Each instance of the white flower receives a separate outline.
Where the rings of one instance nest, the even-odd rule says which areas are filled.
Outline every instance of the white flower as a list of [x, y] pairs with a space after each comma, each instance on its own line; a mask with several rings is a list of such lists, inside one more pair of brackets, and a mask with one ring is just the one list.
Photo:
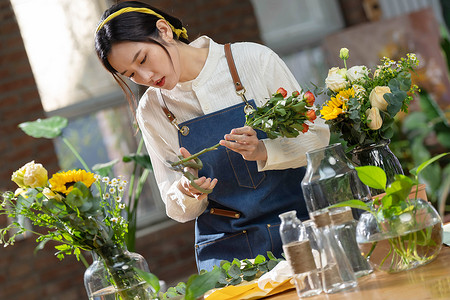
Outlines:
[[114, 218], [116, 217], [112, 218], [111, 217], [111, 222], [117, 223], [118, 222], [118, 218]]
[[38, 187], [42, 187], [47, 185], [48, 175], [47, 171], [42, 164], [37, 164], [33, 161], [31, 161], [12, 174], [11, 180], [15, 182], [20, 188], [29, 187], [34, 188]]
[[117, 185], [119, 181], [117, 180], [119, 179], [113, 178], [111, 181], [111, 185], [115, 186], [116, 185]]
[[47, 199], [54, 199], [58, 201], [62, 201], [63, 199], [63, 197], [59, 194], [54, 192], [50, 189], [46, 187], [42, 192]]
[[349, 69], [348, 69], [346, 73], [347, 77], [350, 81], [351, 82], [355, 82], [353, 81], [361, 79], [368, 75], [368, 70], [366, 66], [354, 66]]
[[124, 190], [124, 187], [121, 185], [118, 186], [118, 191], [121, 192], [125, 191]]
[[105, 183], [109, 182], [109, 177], [103, 177], [102, 180], [103, 183]]
[[109, 193], [105, 193], [103, 196], [103, 199], [109, 199], [110, 198], [110, 194]]
[[366, 89], [362, 86], [357, 84], [353, 84], [352, 87], [355, 92], [355, 94], [357, 97], [361, 97], [366, 93]]
[[115, 187], [110, 187], [109, 189], [109, 193], [113, 194], [113, 192], [114, 194], [116, 190]]
[[337, 92], [343, 89], [347, 86], [347, 82], [346, 78], [342, 75], [339, 68], [335, 67], [334, 67], [329, 70], [328, 75], [325, 81], [327, 88], [331, 89], [332, 91]]
[[98, 181], [102, 178], [101, 177], [99, 174], [95, 174], [94, 177], [95, 180]]
[[125, 209], [125, 204], [121, 203], [119, 205], [120, 210], [121, 209]]
[[118, 196], [116, 197], [115, 198], [116, 203], [117, 202], [121, 202], [122, 198]]
[[263, 121], [265, 128], [271, 128], [273, 125], [273, 121], [274, 120], [270, 119], [268, 120], [264, 122]]

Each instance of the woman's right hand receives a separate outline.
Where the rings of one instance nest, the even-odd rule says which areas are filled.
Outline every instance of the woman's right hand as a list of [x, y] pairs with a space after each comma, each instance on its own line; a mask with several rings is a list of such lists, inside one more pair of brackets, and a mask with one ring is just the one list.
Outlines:
[[[207, 194], [203, 193], [195, 188], [191, 183], [189, 179], [182, 175], [182, 179], [178, 182], [178, 189], [184, 194], [188, 196], [193, 197], [199, 200], [204, 200], [207, 196]], [[199, 186], [200, 188], [208, 190], [212, 190], [216, 185], [218, 180], [215, 178], [213, 179], [203, 176], [194, 180], [195, 184]], [[181, 146], [180, 151], [181, 155], [185, 158], [191, 156], [188, 150]], [[185, 168], [184, 172], [189, 172], [198, 178], [198, 169], [189, 168]]]

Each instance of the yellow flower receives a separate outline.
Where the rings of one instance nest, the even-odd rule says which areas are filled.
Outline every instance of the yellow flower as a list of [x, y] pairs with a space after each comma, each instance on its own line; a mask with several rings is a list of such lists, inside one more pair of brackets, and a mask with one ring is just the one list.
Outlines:
[[88, 188], [95, 182], [94, 173], [89, 173], [84, 170], [69, 170], [71, 171], [57, 173], [53, 175], [49, 182], [53, 191], [60, 192], [65, 194], [69, 194], [73, 190], [73, 185], [77, 182], [83, 182]]
[[346, 111], [348, 107], [347, 103], [349, 99], [355, 96], [355, 92], [352, 87], [345, 90], [340, 91], [335, 97], [331, 97], [329, 101], [324, 105], [320, 111], [321, 115], [325, 120], [329, 120], [337, 118], [339, 114], [340, 114]]
[[48, 178], [47, 171], [41, 164], [37, 164], [33, 161], [31, 161], [12, 174], [11, 180], [15, 182], [19, 187], [24, 188], [29, 187], [33, 188], [46, 186]]

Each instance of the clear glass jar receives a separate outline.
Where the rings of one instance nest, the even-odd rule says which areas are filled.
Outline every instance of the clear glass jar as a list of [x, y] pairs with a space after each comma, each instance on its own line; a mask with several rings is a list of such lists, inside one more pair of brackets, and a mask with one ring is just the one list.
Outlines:
[[[318, 149], [306, 152], [307, 160], [307, 169], [301, 184], [308, 211], [310, 213], [328, 208], [331, 205], [348, 200], [357, 199], [366, 202], [371, 201], [371, 195], [368, 187], [360, 181], [352, 161], [346, 157], [341, 144], [338, 143]], [[362, 212], [357, 210], [353, 210], [356, 220]]]
[[404, 209], [403, 213], [385, 218], [380, 214], [373, 215], [370, 211], [362, 214], [356, 228], [356, 237], [358, 245], [363, 255], [367, 257], [375, 269], [390, 273], [394, 273], [411, 269], [428, 263], [434, 260], [437, 256], [442, 248], [443, 235], [443, 228], [442, 221], [438, 213], [431, 203], [418, 198], [417, 200], [410, 200], [404, 204], [410, 205], [410, 209]]
[[346, 210], [336, 211], [330, 212], [330, 215], [334, 232], [336, 238], [340, 243], [351, 265], [357, 279], [358, 278], [367, 275], [373, 272], [373, 270], [370, 264], [366, 258], [362, 255], [357, 243], [356, 238], [356, 231], [357, 221], [353, 217], [351, 209], [347, 208]]
[[280, 235], [282, 240], [284, 253], [292, 269], [294, 282], [298, 296], [301, 298], [308, 297], [320, 294], [322, 292], [321, 281], [319, 275], [319, 271], [316, 265], [308, 237], [301, 221], [297, 218], [295, 210], [278, 215], [281, 219], [280, 230]]
[[322, 284], [323, 291], [326, 293], [333, 293], [352, 288], [357, 286], [356, 278], [351, 265], [342, 247], [342, 246], [336, 238], [333, 228], [331, 225], [331, 219], [327, 211], [321, 211], [312, 213], [312, 218], [317, 228], [316, 233], [318, 245], [320, 249]]
[[140, 254], [130, 252], [120, 245], [112, 244], [108, 244], [91, 252], [93, 258], [93, 262], [86, 270], [84, 274], [84, 282], [89, 300], [115, 300], [154, 299], [154, 291], [137, 273], [134, 268], [149, 272], [148, 264]]

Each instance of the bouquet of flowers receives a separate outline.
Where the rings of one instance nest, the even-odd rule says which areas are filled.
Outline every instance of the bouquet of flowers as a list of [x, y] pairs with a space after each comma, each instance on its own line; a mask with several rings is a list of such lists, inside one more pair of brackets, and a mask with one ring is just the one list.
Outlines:
[[[100, 178], [100, 176], [84, 170], [72, 170], [65, 172], [58, 172], [48, 179], [48, 173], [42, 164], [31, 161], [12, 174], [12, 180], [19, 186], [15, 192], [4, 192], [0, 213], [17, 220], [5, 228], [0, 228], [0, 242], [6, 246], [14, 244], [15, 237], [28, 231], [37, 235], [38, 248], [42, 248], [47, 242], [52, 240], [58, 242], [57, 249], [57, 257], [61, 259], [66, 255], [75, 254], [78, 259], [82, 250], [90, 251], [101, 247], [108, 243], [123, 244], [128, 223], [122, 218], [121, 213], [125, 206], [121, 201], [127, 181], [120, 178], [109, 179], [108, 177]], [[25, 224], [26, 218], [35, 226], [47, 228], [45, 233], [34, 231]], [[99, 192], [95, 197], [91, 189], [95, 183]]]
[[[302, 93], [295, 91], [288, 97], [287, 92], [284, 88], [280, 87], [262, 107], [258, 107], [251, 110], [246, 114], [246, 121], [244, 125], [265, 132], [269, 138], [274, 139], [278, 137], [285, 137], [289, 138], [296, 137], [301, 133], [306, 133], [309, 129], [308, 123], [313, 123], [316, 118], [316, 110], [314, 106], [315, 98], [312, 92], [309, 91]], [[185, 167], [189, 167], [199, 169], [203, 168], [201, 162], [197, 157], [209, 151], [214, 150], [221, 145], [217, 144], [211, 147], [206, 148], [194, 154], [187, 158], [180, 157], [180, 161], [170, 163], [173, 169], [183, 173], [191, 182], [191, 184], [204, 193], [208, 193], [212, 191], [199, 188], [194, 182], [195, 178], [191, 173], [184, 171]]]
[[[109, 277], [105, 278], [115, 287], [110, 291], [122, 299], [152, 299], [150, 284], [146, 284], [135, 259], [128, 255], [124, 245], [125, 238], [128, 231], [128, 222], [122, 217], [123, 211], [126, 207], [122, 200], [127, 181], [120, 177], [116, 178], [102, 177], [91, 172], [85, 162], [69, 142], [63, 137], [65, 142], [86, 169], [64, 171], [53, 174], [49, 180], [47, 171], [42, 164], [31, 161], [12, 174], [12, 180], [19, 186], [15, 192], [9, 191], [3, 193], [3, 200], [0, 207], [0, 215], [6, 215], [14, 220], [9, 226], [0, 229], [0, 241], [4, 246], [13, 245], [16, 237], [21, 234], [28, 232], [37, 235], [38, 249], [42, 249], [48, 241], [56, 241], [57, 258], [63, 259], [65, 255], [73, 254], [85, 263], [81, 250], [95, 252], [103, 261]], [[62, 134], [61, 130], [67, 125], [67, 119], [59, 117], [53, 117], [49, 119], [23, 123], [19, 126], [28, 134], [34, 137], [53, 138]], [[31, 222], [32, 226], [27, 226], [27, 220]], [[41, 226], [44, 230], [34, 230]]]
[[414, 70], [418, 65], [419, 61], [414, 54], [407, 54], [407, 58], [401, 58], [398, 62], [385, 57], [381, 59], [381, 63], [373, 72], [365, 66], [354, 66], [347, 69], [346, 60], [350, 57], [348, 48], [341, 48], [340, 57], [344, 62], [344, 68], [335, 67], [331, 68], [325, 81], [327, 90], [327, 94], [331, 98], [321, 107], [320, 116], [325, 119], [331, 131], [347, 142], [348, 147], [362, 146], [378, 142], [382, 140], [389, 139], [393, 136], [392, 124], [396, 115], [399, 111], [407, 112], [412, 96], [418, 89], [417, 85], [412, 84], [410, 71]]

